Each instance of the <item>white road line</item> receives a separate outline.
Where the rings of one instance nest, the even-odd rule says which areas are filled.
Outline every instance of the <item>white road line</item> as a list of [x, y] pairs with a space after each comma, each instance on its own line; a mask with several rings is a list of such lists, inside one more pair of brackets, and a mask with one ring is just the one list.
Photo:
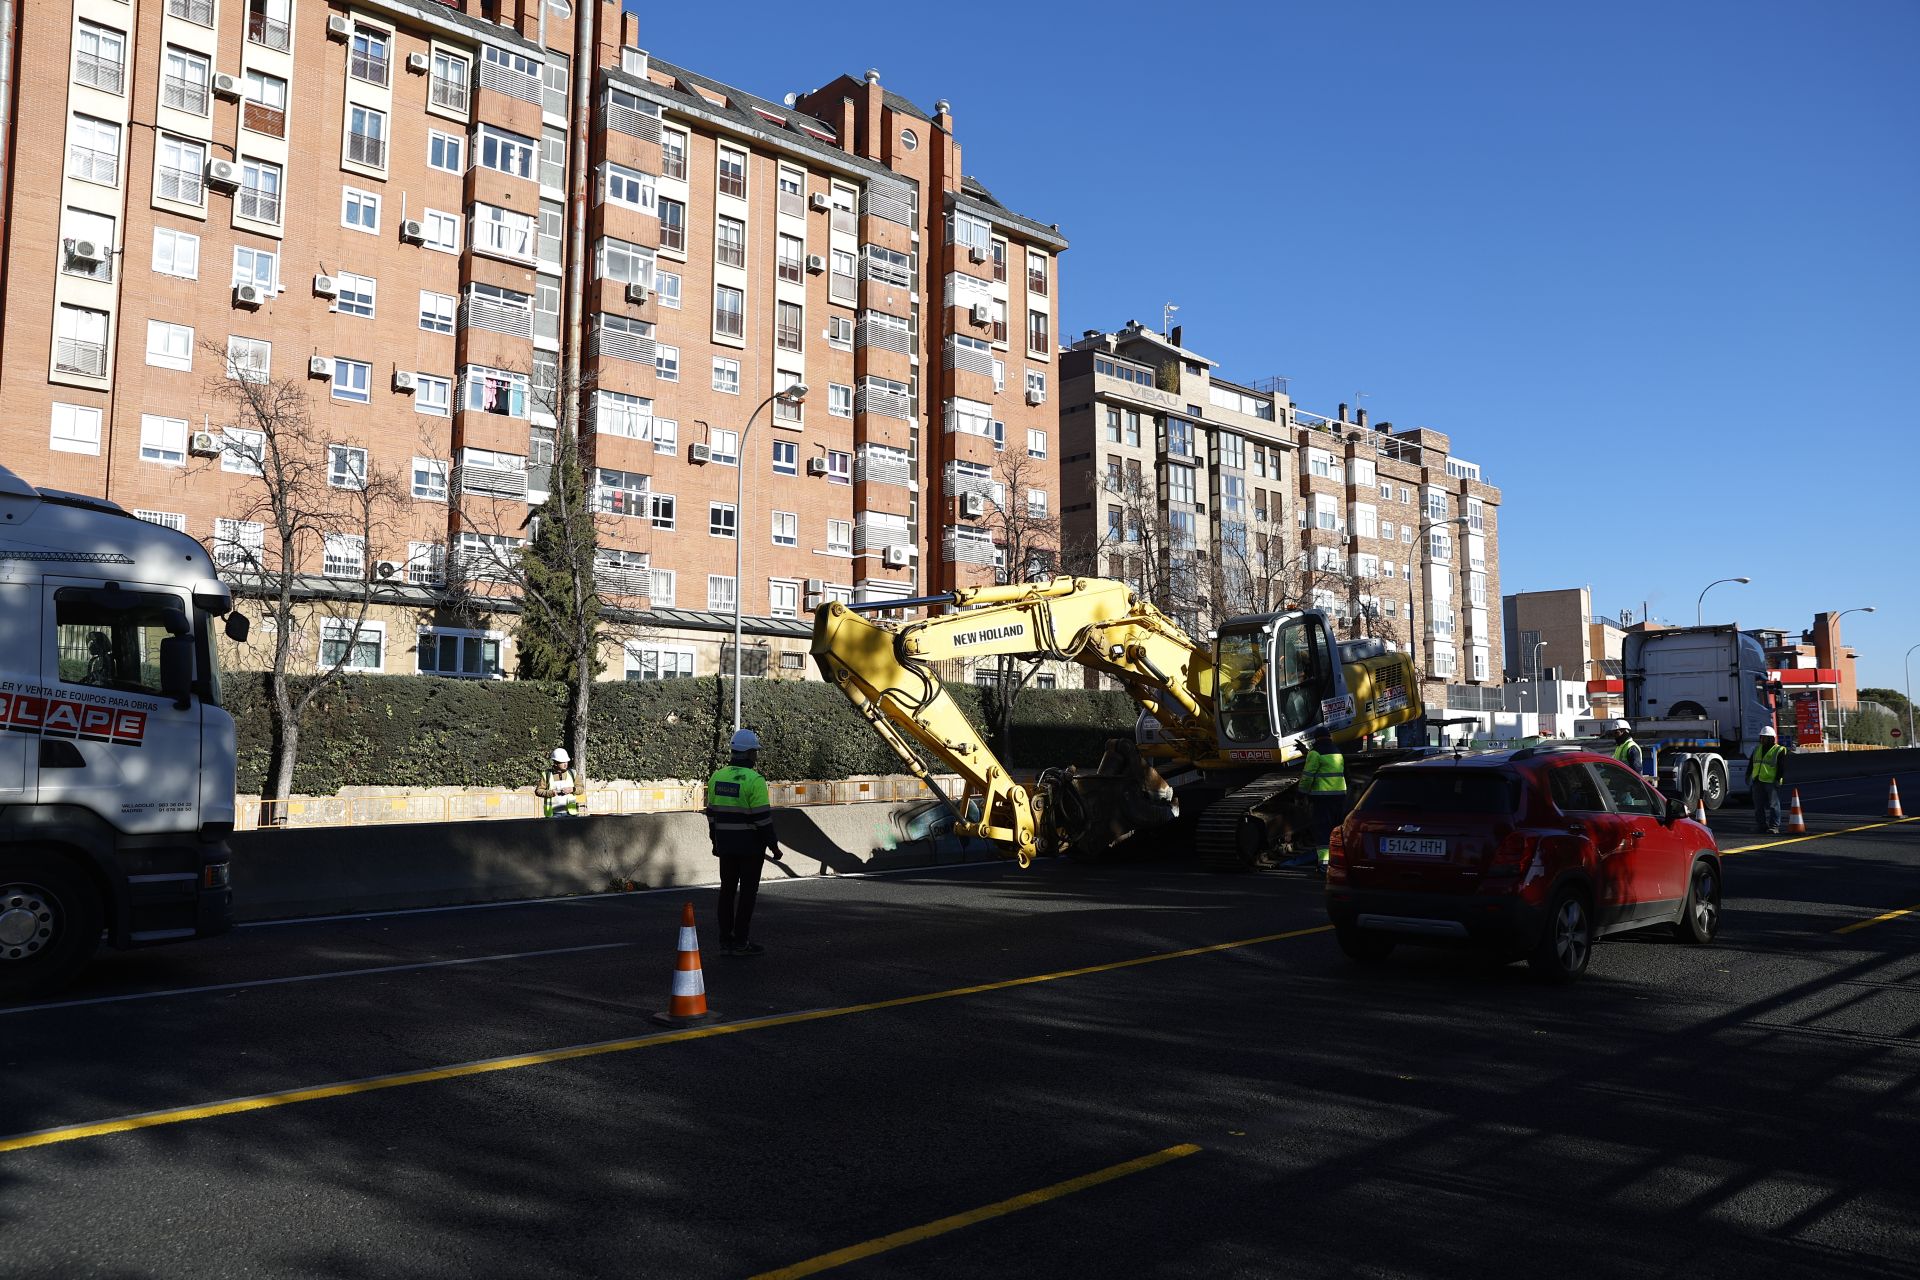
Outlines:
[[101, 997], [0, 1009], [0, 1016], [190, 995], [336, 979], [362, 977], [521, 959], [535, 958], [632, 947], [634, 943], [616, 942], [555, 949], [346, 970]]

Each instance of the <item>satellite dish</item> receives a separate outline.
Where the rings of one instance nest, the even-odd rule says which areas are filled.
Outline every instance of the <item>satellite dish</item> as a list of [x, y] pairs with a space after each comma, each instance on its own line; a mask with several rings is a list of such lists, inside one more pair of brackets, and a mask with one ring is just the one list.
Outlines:
[[790, 108], [795, 107], [797, 100], [797, 93], [789, 92], [783, 96], [783, 104]]

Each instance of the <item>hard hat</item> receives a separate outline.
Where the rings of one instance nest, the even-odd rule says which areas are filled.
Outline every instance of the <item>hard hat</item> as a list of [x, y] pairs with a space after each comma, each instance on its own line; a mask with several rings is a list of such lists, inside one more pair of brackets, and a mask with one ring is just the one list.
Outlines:
[[554, 763], [564, 765], [570, 762], [570, 756], [568, 751], [564, 748], [555, 748], [551, 754], [551, 758]]
[[1777, 737], [1777, 732], [1773, 725], [1765, 725], [1760, 728], [1759, 733], [1761, 737]]
[[761, 742], [757, 734], [753, 730], [743, 728], [736, 731], [732, 736], [730, 745], [733, 752], [739, 753], [760, 750]]
[[1618, 719], [1613, 722], [1611, 728], [1615, 731], [1622, 731], [1631, 732], [1632, 728], [1629, 722], [1624, 719]]

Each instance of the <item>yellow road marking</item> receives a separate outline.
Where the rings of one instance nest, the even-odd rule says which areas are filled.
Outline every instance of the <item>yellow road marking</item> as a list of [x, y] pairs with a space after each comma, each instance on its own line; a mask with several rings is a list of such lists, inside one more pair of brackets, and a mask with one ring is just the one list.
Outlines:
[[1910, 907], [1892, 911], [1864, 920], [1858, 921], [1835, 930], [1836, 934], [1846, 934], [1878, 924], [1897, 919], [1920, 911], [1920, 907]]
[[959, 1229], [1034, 1206], [1198, 1153], [1202, 1148], [1192, 1144], [1181, 1144], [1117, 1165], [991, 1204], [824, 1254], [802, 1262], [755, 1276], [751, 1280], [795, 1280]]
[[1802, 842], [1867, 831], [1920, 820], [1920, 815], [1882, 821], [1840, 830], [1796, 836], [1786, 839], [1722, 850], [1722, 856], [1726, 856], [1796, 844]]
[[92, 1123], [65, 1126], [0, 1138], [0, 1154], [102, 1136], [397, 1088], [460, 1079], [757, 1030], [768, 1029], [1005, 990], [1330, 932], [1332, 925], [1322, 925], [1084, 967], [842, 1007], [812, 1010], [654, 1035], [619, 1039], [411, 1072], [407, 1072], [145, 1113]]

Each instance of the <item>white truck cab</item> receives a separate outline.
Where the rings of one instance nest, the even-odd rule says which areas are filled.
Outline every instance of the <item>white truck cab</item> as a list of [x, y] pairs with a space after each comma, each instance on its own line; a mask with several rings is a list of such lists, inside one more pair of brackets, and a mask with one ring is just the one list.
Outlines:
[[235, 816], [236, 733], [232, 718], [221, 706], [214, 626], [224, 616], [227, 635], [243, 640], [247, 625], [204, 548], [185, 534], [137, 519], [111, 502], [34, 487], [0, 466], [0, 999], [36, 994], [65, 982], [81, 969], [103, 939], [120, 948], [212, 935], [229, 926], [228, 839]]

